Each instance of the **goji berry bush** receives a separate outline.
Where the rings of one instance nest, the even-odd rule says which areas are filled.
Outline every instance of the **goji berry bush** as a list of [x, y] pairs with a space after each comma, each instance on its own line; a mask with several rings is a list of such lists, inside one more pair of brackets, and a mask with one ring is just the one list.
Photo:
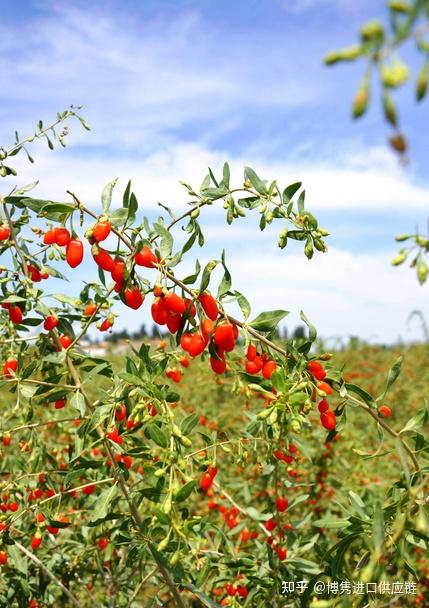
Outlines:
[[[304, 339], [280, 340], [276, 329], [288, 312], [280, 307], [254, 316], [246, 296], [234, 289], [224, 253], [203, 265], [195, 258], [195, 272], [181, 277], [180, 262], [205, 244], [199, 217], [209, 205], [225, 208], [227, 225], [245, 216], [258, 216], [261, 230], [278, 223], [280, 249], [294, 240], [308, 258], [325, 253], [328, 234], [306, 208], [302, 183], [283, 186], [261, 179], [253, 169], [245, 168], [243, 181], [233, 186], [227, 162], [220, 176], [210, 170], [199, 189], [185, 183], [189, 208], [179, 216], [162, 205], [163, 214], [154, 221], [142, 216], [130, 182], [124, 191], [121, 206], [114, 206], [115, 180], [102, 189], [102, 209], [91, 209], [78, 196], [79, 183], [64, 202], [30, 198], [31, 184], [0, 196], [1, 314], [1, 400], [0, 605], [5, 606], [178, 606], [362, 606], [373, 600], [370, 593], [337, 597], [314, 593], [317, 581], [421, 583], [427, 564], [428, 533], [427, 504], [429, 443], [424, 428], [429, 416], [422, 403], [413, 417], [399, 414], [391, 427], [392, 411], [402, 406], [387, 396], [400, 373], [402, 358], [396, 355], [383, 385], [361, 386], [351, 381], [366, 375], [344, 368], [339, 356], [326, 352], [306, 314], [300, 312], [308, 334]], [[109, 332], [118, 315], [139, 315], [145, 306], [167, 337], [161, 340], [130, 341], [126, 354], [90, 355], [84, 344], [91, 332]], [[1, 150], [1, 176], [14, 175], [13, 156], [27, 151], [33, 138], [64, 144], [65, 122], [77, 118], [89, 128], [73, 107], [59, 115], [49, 128], [40, 124], [33, 135]], [[82, 282], [80, 293], [52, 293], [52, 280], [77, 279], [84, 258], [94, 269], [92, 282]], [[373, 484], [359, 468], [387, 461], [389, 478]], [[429, 601], [423, 586], [418, 593], [400, 599], [404, 605]], [[283, 582], [307, 581], [305, 591], [282, 592]]]

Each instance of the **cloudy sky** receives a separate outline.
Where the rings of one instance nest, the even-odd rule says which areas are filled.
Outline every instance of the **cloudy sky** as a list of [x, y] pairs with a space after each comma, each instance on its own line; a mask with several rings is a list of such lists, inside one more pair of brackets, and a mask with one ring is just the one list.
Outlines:
[[[50, 151], [35, 145], [36, 165], [19, 162], [19, 175], [10, 184], [41, 180], [35, 195], [67, 201], [65, 191], [71, 188], [94, 209], [98, 204], [105, 183], [118, 176], [118, 200], [130, 177], [143, 211], [153, 218], [158, 201], [180, 210], [186, 199], [177, 181], [182, 180], [199, 185], [209, 165], [217, 173], [228, 159], [236, 182], [240, 184], [242, 167], [249, 164], [264, 178], [276, 178], [281, 186], [301, 180], [307, 191], [307, 206], [331, 233], [328, 253], [306, 261], [298, 245], [279, 251], [275, 232], [259, 233], [256, 216], [246, 218], [226, 229], [223, 210], [213, 211], [202, 221], [208, 248], [197, 252], [202, 264], [225, 250], [236, 288], [248, 295], [255, 313], [275, 307], [291, 310], [289, 328], [295, 326], [302, 307], [326, 338], [355, 335], [375, 341], [411, 340], [421, 336], [418, 324], [407, 325], [407, 317], [414, 308], [428, 313], [428, 287], [418, 287], [413, 270], [392, 268], [389, 263], [398, 248], [393, 238], [396, 233], [413, 231], [418, 224], [424, 230], [429, 206], [428, 160], [429, 136], [429, 102], [415, 107], [411, 86], [398, 96], [402, 112], [402, 124], [411, 142], [411, 163], [405, 169], [384, 145], [388, 132], [382, 120], [377, 93], [368, 116], [358, 123], [350, 121], [350, 103], [365, 68], [361, 64], [324, 68], [322, 58], [329, 50], [353, 43], [360, 24], [371, 17], [384, 17], [384, 0], [140, 0], [77, 1], [23, 0], [3, 4], [0, 26], [0, 142], [7, 147], [16, 128], [25, 135], [41, 117], [45, 122], [72, 103], [84, 104], [84, 115], [93, 129], [89, 133], [73, 125], [67, 150]], [[134, 329], [147, 319], [147, 310], [118, 320], [118, 328], [131, 324]], [[70, 290], [78, 290], [81, 278], [89, 280], [93, 270], [89, 259], [78, 278], [73, 275]], [[406, 49], [416, 73], [418, 66], [410, 51]]]

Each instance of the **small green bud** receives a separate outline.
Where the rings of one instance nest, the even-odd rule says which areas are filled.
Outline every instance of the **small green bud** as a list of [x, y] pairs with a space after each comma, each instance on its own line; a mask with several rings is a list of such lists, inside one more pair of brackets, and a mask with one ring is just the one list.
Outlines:
[[180, 429], [177, 425], [173, 423], [172, 426], [172, 433], [175, 437], [180, 438], [182, 437], [182, 433]]
[[189, 438], [182, 435], [182, 436], [179, 437], [179, 442], [185, 447], [190, 447], [192, 446], [192, 442]]
[[154, 474], [156, 476], [154, 477], [160, 478], [164, 477], [166, 474], [166, 470], [164, 469], [157, 469]]
[[391, 65], [382, 67], [381, 72], [382, 81], [383, 85], [389, 88], [395, 88], [400, 86], [408, 80], [409, 76], [409, 69], [405, 64], [398, 60]]
[[293, 432], [298, 432], [301, 430], [302, 426], [301, 422], [297, 419], [296, 418], [292, 420], [290, 424], [290, 427]]
[[390, 0], [389, 5], [389, 10], [405, 14], [409, 12], [411, 9], [411, 7], [409, 3], [402, 0]]
[[428, 529], [428, 524], [427, 526], [426, 518], [421, 508], [416, 519], [416, 530], [421, 533], [423, 534], [427, 533]]
[[191, 218], [194, 219], [198, 218], [200, 214], [200, 209], [198, 208], [194, 210], [191, 214]]
[[330, 233], [325, 229], [318, 227], [318, 232], [322, 237], [326, 237], [330, 235]]
[[169, 497], [168, 496], [162, 507], [162, 511], [166, 514], [168, 515], [171, 511], [172, 505], [171, 498]]
[[367, 85], [362, 85], [358, 90], [354, 99], [352, 109], [352, 115], [354, 119], [361, 117], [365, 112], [367, 108], [369, 99], [369, 89]]
[[418, 279], [420, 284], [424, 284], [427, 278], [429, 273], [429, 269], [422, 257], [420, 257], [417, 263], [417, 273]]
[[326, 252], [327, 250], [327, 248], [323, 241], [320, 239], [316, 238], [315, 240], [314, 238], [314, 245], [317, 250], [322, 252]]
[[406, 250], [401, 250], [397, 256], [391, 261], [392, 266], [397, 266], [401, 264], [407, 259], [408, 253]]
[[410, 238], [410, 235], [399, 235], [395, 237], [395, 239], [397, 242], [401, 242], [406, 240]]
[[336, 51], [332, 51], [325, 56], [324, 61], [326, 65], [333, 65], [340, 61], [351, 61], [357, 58], [361, 55], [362, 51], [362, 46], [352, 46]]
[[278, 242], [278, 247], [282, 249], [286, 247], [287, 243], [287, 237], [288, 231], [289, 230], [285, 229], [280, 232]]
[[307, 258], [310, 259], [313, 257], [314, 250], [313, 247], [312, 243], [309, 241], [308, 241], [304, 249], [304, 252]]
[[363, 42], [369, 42], [369, 41], [378, 45], [381, 45], [384, 39], [384, 29], [382, 24], [378, 21], [374, 20], [366, 23], [362, 27], [360, 32], [361, 36]]
[[257, 414], [257, 419], [259, 420], [263, 420], [267, 419], [270, 415], [273, 409], [274, 408], [266, 408]]
[[278, 418], [278, 413], [277, 409], [273, 408], [272, 409], [268, 418], [268, 423], [272, 425], [276, 423]]
[[386, 91], [383, 95], [383, 108], [385, 117], [387, 121], [391, 124], [396, 127], [397, 125], [397, 115], [395, 106], [392, 97]]
[[421, 70], [418, 76], [416, 90], [417, 101], [421, 101], [426, 95], [428, 87], [428, 64], [425, 64]]
[[415, 239], [416, 244], [422, 247], [427, 247], [429, 242], [429, 241], [422, 236], [418, 235]]
[[169, 541], [169, 537], [168, 536], [159, 542], [159, 543], [157, 547], [157, 550], [161, 552], [168, 546]]

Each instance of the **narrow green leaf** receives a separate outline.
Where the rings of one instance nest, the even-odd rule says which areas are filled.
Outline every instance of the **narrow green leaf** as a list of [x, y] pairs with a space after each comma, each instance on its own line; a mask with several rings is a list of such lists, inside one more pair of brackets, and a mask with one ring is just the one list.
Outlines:
[[191, 480], [183, 485], [175, 494], [173, 498], [175, 502], [180, 502], [187, 499], [191, 494], [196, 486], [197, 482], [196, 480]]
[[149, 424], [146, 428], [147, 432], [152, 440], [161, 447], [166, 448], [168, 444], [168, 440], [166, 434], [162, 431], [158, 425], [154, 424]]
[[101, 493], [96, 501], [91, 514], [90, 518], [90, 522], [97, 521], [103, 519], [107, 516], [109, 506], [113, 499], [116, 495], [117, 491], [116, 485], [112, 485], [112, 486], [106, 489]]
[[245, 167], [244, 174], [245, 180], [249, 181], [253, 187], [259, 194], [266, 195], [268, 192], [267, 188], [265, 184], [257, 175], [254, 170], [249, 167]]
[[231, 287], [232, 282], [231, 279], [231, 274], [226, 266], [225, 259], [225, 250], [222, 251], [221, 262], [224, 270], [224, 274], [222, 279], [219, 285], [218, 290], [217, 297], [220, 298], [228, 292]]
[[111, 205], [112, 199], [113, 190], [117, 182], [117, 178], [107, 184], [104, 188], [101, 195], [102, 208], [104, 213], [108, 213]]
[[203, 271], [200, 287], [199, 289], [200, 293], [203, 293], [207, 288], [210, 282], [210, 276], [213, 271], [216, 267], [219, 261], [215, 260], [210, 260], [212, 261], [208, 262]]
[[288, 186], [284, 189], [282, 197], [283, 199], [283, 203], [286, 204], [290, 203], [290, 202], [297, 191], [301, 188], [302, 184], [302, 182], [297, 182]]
[[317, 527], [333, 529], [339, 529], [347, 527], [350, 523], [348, 519], [342, 518], [322, 518], [324, 519], [319, 519], [313, 522], [313, 526]]
[[427, 407], [424, 407], [413, 417], [407, 422], [405, 426], [400, 432], [401, 433], [412, 431], [416, 430], [424, 426], [428, 422], [429, 418], [429, 412]]
[[300, 311], [300, 317], [302, 321], [306, 324], [309, 330], [309, 339], [311, 343], [314, 342], [317, 336], [317, 331], [314, 325], [308, 319], [303, 311]]
[[246, 299], [244, 295], [237, 291], [234, 291], [234, 294], [237, 299], [237, 301], [243, 314], [244, 320], [247, 320], [250, 314], [251, 310], [250, 304], [248, 300]]
[[255, 318], [249, 325], [254, 329], [258, 331], [267, 332], [271, 331], [276, 328], [278, 324], [283, 318], [289, 314], [289, 312], [284, 310], [274, 310], [262, 313]]
[[198, 424], [199, 418], [198, 414], [194, 413], [192, 413], [183, 420], [181, 424], [181, 431], [183, 435], [188, 436]]
[[384, 399], [384, 398], [390, 388], [396, 380], [400, 374], [403, 360], [403, 356], [401, 355], [390, 369], [388, 373], [387, 381], [386, 386], [383, 393], [377, 400]]

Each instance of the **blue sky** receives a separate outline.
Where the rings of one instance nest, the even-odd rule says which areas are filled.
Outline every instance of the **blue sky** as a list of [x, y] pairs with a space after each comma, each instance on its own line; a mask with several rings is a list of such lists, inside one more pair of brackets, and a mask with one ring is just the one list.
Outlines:
[[[46, 120], [71, 103], [83, 103], [91, 134], [73, 126], [68, 148], [50, 153], [36, 146], [36, 166], [20, 164], [19, 184], [41, 179], [37, 194], [61, 200], [69, 187], [90, 204], [97, 205], [102, 187], [111, 179], [119, 176], [118, 195], [131, 176], [143, 210], [153, 216], [156, 200], [180, 209], [185, 199], [178, 185], [179, 178], [199, 185], [208, 164], [219, 171], [224, 160], [229, 160], [238, 181], [242, 165], [251, 165], [262, 177], [277, 178], [281, 185], [302, 180], [307, 189], [308, 206], [331, 232], [328, 253], [308, 263], [298, 247], [279, 252], [274, 233], [259, 234], [256, 217], [250, 217], [226, 231], [222, 211], [212, 212], [204, 223], [209, 248], [200, 255], [202, 262], [218, 255], [225, 246], [237, 288], [249, 295], [256, 311], [280, 306], [292, 311], [290, 325], [294, 327], [301, 306], [316, 323], [322, 336], [359, 334], [363, 337], [387, 341], [416, 338], [420, 331], [407, 329], [406, 319], [412, 308], [427, 309], [427, 288], [418, 287], [412, 270], [390, 268], [389, 263], [397, 248], [392, 236], [425, 225], [429, 196], [427, 177], [428, 101], [416, 107], [411, 86], [399, 94], [403, 126], [411, 141], [411, 164], [403, 169], [385, 146], [388, 131], [382, 120], [377, 93], [368, 116], [358, 123], [350, 121], [350, 104], [365, 67], [359, 63], [327, 68], [321, 63], [325, 52], [354, 42], [359, 25], [371, 17], [384, 17], [384, 2], [341, 0], [182, 0], [64, 2], [23, 0], [3, 5], [0, 29], [0, 80], [2, 91], [0, 107], [0, 141], [7, 145], [15, 128], [26, 134], [40, 117]], [[408, 47], [403, 54], [411, 59], [414, 74], [419, 65]], [[88, 262], [79, 277], [90, 277], [92, 269]], [[138, 326], [147, 313], [137, 314], [131, 324]], [[78, 289], [78, 280], [73, 280], [71, 288]]]

